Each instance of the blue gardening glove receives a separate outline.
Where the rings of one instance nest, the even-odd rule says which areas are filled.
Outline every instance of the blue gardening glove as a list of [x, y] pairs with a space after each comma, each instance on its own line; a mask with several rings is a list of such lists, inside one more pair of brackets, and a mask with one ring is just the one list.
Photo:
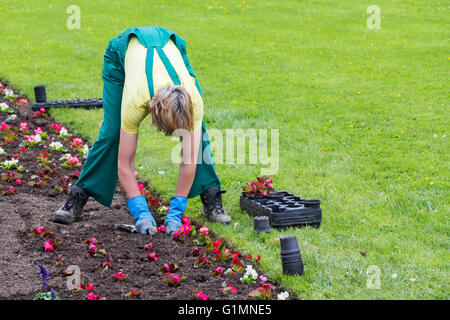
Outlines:
[[156, 227], [157, 225], [155, 220], [150, 212], [148, 208], [147, 202], [144, 196], [140, 195], [129, 199], [127, 202], [127, 205], [130, 212], [136, 223], [135, 226], [137, 231], [141, 233], [148, 234], [152, 235], [156, 233]]
[[178, 228], [182, 225], [181, 218], [187, 206], [187, 198], [180, 196], [173, 196], [170, 203], [169, 210], [166, 216], [164, 224], [166, 228], [166, 233], [170, 235], [177, 231]]

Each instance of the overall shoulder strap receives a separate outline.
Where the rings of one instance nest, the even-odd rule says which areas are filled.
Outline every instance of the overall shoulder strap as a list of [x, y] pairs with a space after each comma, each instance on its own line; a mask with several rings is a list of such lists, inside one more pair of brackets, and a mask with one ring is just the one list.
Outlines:
[[187, 54], [187, 49], [185, 40], [173, 32], [171, 36], [172, 41], [173, 41], [179, 50], [182, 56], [185, 65], [189, 73], [195, 80], [195, 84], [201, 96], [201, 90], [193, 69], [189, 62], [189, 60]]

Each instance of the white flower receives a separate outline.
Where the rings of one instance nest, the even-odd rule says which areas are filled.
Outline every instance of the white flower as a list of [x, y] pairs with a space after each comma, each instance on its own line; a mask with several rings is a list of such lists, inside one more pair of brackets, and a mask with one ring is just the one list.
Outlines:
[[89, 152], [89, 148], [87, 144], [85, 144], [83, 150], [84, 155], [87, 156]]
[[245, 275], [241, 278], [240, 279], [242, 283], [242, 279], [251, 279], [256, 280], [258, 276], [257, 272], [253, 268], [251, 265], [247, 265]]
[[0, 147], [0, 155], [2, 155], [6, 154], [6, 153], [3, 148]]
[[411, 278], [410, 281], [415, 282], [417, 280], [415, 278]]
[[164, 171], [160, 171], [158, 172], [160, 175], [164, 175], [166, 173]]
[[0, 107], [1, 111], [5, 111], [10, 108], [9, 107], [6, 103], [0, 103]]
[[68, 134], [68, 132], [66, 128], [64, 127], [62, 127], [59, 133], [61, 136], [64, 136]]
[[14, 95], [14, 93], [12, 89], [6, 88], [5, 91], [5, 95], [6, 97]]
[[12, 159], [10, 160], [5, 160], [2, 164], [4, 168], [13, 168], [11, 167], [15, 166], [17, 167], [17, 163], [20, 162], [16, 159]]
[[398, 273], [394, 273], [394, 275], [393, 273], [391, 277], [394, 279], [396, 279], [398, 275], [396, 274]]
[[63, 144], [59, 142], [52, 142], [49, 144], [49, 148], [52, 149], [58, 150], [59, 149], [63, 147]]
[[41, 135], [37, 134], [35, 136], [35, 142], [37, 143], [41, 141]]
[[71, 154], [67, 153], [69, 154], [66, 154], [59, 158], [60, 161], [66, 161], [70, 156], [71, 158]]
[[286, 291], [284, 291], [277, 295], [278, 300], [285, 300], [289, 297], [289, 293]]

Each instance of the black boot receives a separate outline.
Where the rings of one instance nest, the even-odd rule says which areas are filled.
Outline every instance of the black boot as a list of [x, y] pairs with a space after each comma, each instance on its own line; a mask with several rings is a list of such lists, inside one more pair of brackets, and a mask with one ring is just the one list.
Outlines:
[[66, 202], [55, 212], [53, 218], [53, 222], [65, 224], [70, 224], [75, 221], [79, 221], [83, 219], [83, 209], [87, 202], [89, 198], [88, 192], [77, 186], [71, 186]]
[[200, 195], [201, 200], [203, 204], [203, 209], [202, 211], [203, 215], [207, 216], [211, 222], [218, 222], [227, 224], [231, 222], [231, 217], [226, 214], [225, 210], [222, 205], [222, 194], [226, 192], [225, 190], [220, 191], [218, 187], [209, 187], [205, 192]]

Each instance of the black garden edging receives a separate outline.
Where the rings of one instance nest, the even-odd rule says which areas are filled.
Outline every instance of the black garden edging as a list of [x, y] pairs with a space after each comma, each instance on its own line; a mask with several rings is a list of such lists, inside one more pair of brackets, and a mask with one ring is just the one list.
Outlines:
[[249, 196], [243, 192], [240, 198], [240, 205], [241, 209], [246, 211], [253, 216], [267, 216], [272, 227], [278, 228], [294, 226], [304, 226], [309, 225], [315, 227], [319, 227], [322, 221], [322, 211], [320, 207], [320, 200], [307, 200], [286, 191], [270, 192], [267, 196]]
[[46, 93], [45, 86], [41, 85], [34, 87], [35, 99], [36, 103], [31, 106], [32, 111], [38, 111], [43, 107], [46, 111], [51, 108], [60, 107], [83, 108], [101, 108], [103, 105], [103, 98], [78, 99], [62, 100], [51, 101], [47, 101], [47, 97]]

